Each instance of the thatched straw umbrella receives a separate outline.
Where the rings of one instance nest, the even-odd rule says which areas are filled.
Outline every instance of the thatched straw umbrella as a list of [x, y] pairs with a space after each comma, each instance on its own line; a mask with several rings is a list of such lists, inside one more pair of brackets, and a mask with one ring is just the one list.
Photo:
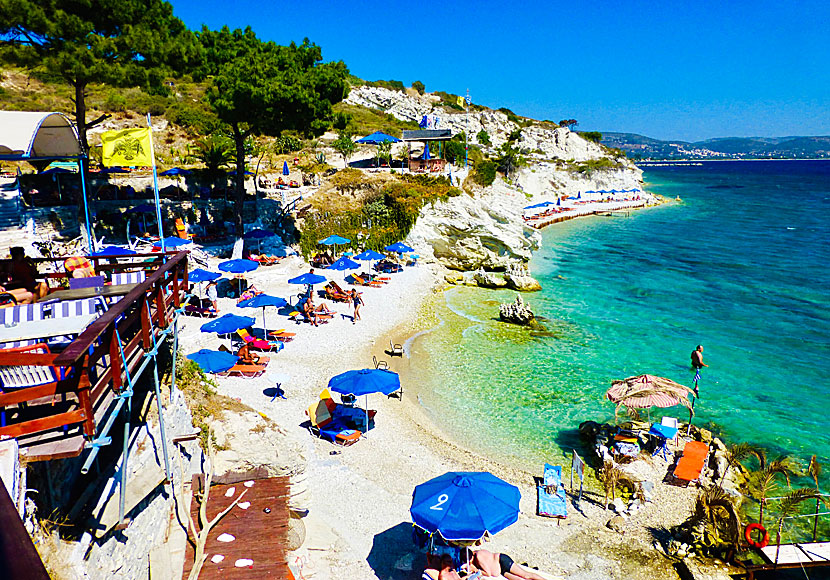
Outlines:
[[606, 398], [617, 405], [617, 411], [622, 406], [632, 409], [639, 409], [655, 407], [663, 408], [682, 405], [689, 409], [690, 415], [690, 424], [694, 413], [693, 407], [688, 397], [693, 391], [689, 388], [666, 378], [645, 374], [611, 382], [613, 386], [607, 391]]

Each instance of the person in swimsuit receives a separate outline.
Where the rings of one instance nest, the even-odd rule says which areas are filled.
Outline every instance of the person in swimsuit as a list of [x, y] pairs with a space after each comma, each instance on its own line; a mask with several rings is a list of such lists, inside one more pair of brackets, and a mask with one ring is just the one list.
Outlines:
[[691, 354], [691, 363], [692, 367], [695, 371], [694, 382], [694, 395], [699, 398], [698, 386], [698, 382], [700, 379], [700, 369], [709, 366], [703, 362], [703, 349], [702, 345], [697, 345], [696, 349]]
[[241, 346], [236, 354], [239, 358], [239, 362], [245, 364], [258, 364], [260, 360], [260, 356], [250, 351], [250, 346], [246, 343]]
[[422, 580], [461, 580], [461, 578], [456, 570], [451, 555], [445, 554], [440, 557], [436, 555], [428, 555], [428, 564], [421, 577]]
[[364, 303], [362, 297], [358, 293], [356, 289], [352, 289], [351, 293], [351, 297], [353, 305], [354, 310], [353, 317], [353, 325], [357, 320], [361, 320], [359, 312], [360, 308]]
[[501, 575], [508, 580], [545, 580], [542, 576], [524, 569], [516, 564], [510, 556], [481, 549], [474, 551], [468, 548], [463, 548], [461, 554], [462, 559], [468, 563], [469, 572], [473, 572], [480, 571], [484, 577], [497, 577]]
[[9, 280], [5, 285], [6, 289], [22, 289], [33, 295], [33, 302], [43, 298], [46, 294], [48, 290], [46, 284], [37, 281], [38, 272], [37, 268], [30, 258], [25, 256], [25, 251], [23, 247], [12, 247], [10, 250], [11, 261], [7, 264], [7, 269], [6, 274]]

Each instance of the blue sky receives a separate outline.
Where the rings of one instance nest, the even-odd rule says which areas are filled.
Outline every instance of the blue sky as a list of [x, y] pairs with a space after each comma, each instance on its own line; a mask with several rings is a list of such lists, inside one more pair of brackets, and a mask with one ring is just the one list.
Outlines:
[[463, 94], [468, 88], [474, 102], [497, 108], [505, 106], [519, 114], [541, 119], [577, 118], [581, 130], [634, 132], [657, 138], [693, 140], [725, 136], [830, 135], [830, 2], [809, 0], [797, 2], [743, 1], [617, 1], [571, 2], [530, 0], [513, 3], [488, 0], [430, 3], [356, 1], [346, 2], [226, 0], [172, 0], [174, 11], [190, 27], [252, 27], [261, 38], [281, 43], [308, 38], [322, 47], [324, 60], [344, 60], [354, 75], [371, 80], [423, 81], [428, 89]]

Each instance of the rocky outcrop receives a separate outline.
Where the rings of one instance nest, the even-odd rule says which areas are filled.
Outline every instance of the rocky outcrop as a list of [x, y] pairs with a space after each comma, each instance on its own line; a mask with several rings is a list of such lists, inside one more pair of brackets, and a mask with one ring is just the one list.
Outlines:
[[508, 288], [522, 292], [539, 291], [543, 288], [535, 278], [531, 277], [525, 264], [515, 264], [510, 266], [504, 276], [504, 280]]
[[431, 256], [450, 269], [466, 271], [482, 269], [490, 271], [502, 271], [517, 260], [528, 261], [533, 252], [540, 247], [541, 235], [522, 223], [520, 194], [501, 183], [490, 188], [476, 196], [463, 194], [423, 208], [415, 225], [407, 238], [407, 243], [417, 249], [422, 256]]
[[500, 304], [499, 311], [500, 319], [505, 322], [526, 326], [534, 324], [535, 316], [527, 304], [522, 300], [521, 295], [517, 295], [514, 303]]
[[473, 278], [479, 287], [498, 289], [497, 288], [505, 288], [508, 284], [504, 277], [492, 272], [488, 272], [480, 268], [473, 276]]

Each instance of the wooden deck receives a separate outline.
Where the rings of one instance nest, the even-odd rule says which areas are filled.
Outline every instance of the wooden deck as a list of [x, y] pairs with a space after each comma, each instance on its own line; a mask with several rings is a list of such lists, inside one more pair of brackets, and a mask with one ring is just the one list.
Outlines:
[[[207, 515], [211, 519], [233, 502], [243, 490], [248, 490], [240, 503], [251, 502], [247, 509], [236, 506], [220, 521], [210, 534], [205, 549], [208, 556], [199, 576], [200, 580], [223, 579], [237, 579], [288, 578], [287, 556], [285, 547], [288, 530], [289, 511], [288, 507], [289, 477], [270, 478], [249, 480], [243, 479], [237, 482], [211, 486]], [[198, 522], [199, 503], [194, 499], [202, 480], [196, 475], [193, 484], [194, 498], [191, 505], [191, 511], [194, 521]], [[192, 567], [195, 548], [188, 542], [183, 578], [187, 577]], [[236, 567], [236, 562], [242, 559], [253, 560], [252, 566]], [[220, 542], [217, 538], [223, 534], [229, 534], [235, 538], [232, 542]], [[222, 562], [214, 563], [210, 559], [217, 555], [223, 556]], [[224, 495], [233, 489], [229, 496]], [[246, 487], [246, 480], [251, 487]]]
[[812, 542], [810, 543], [803, 543], [775, 545], [769, 545], [758, 550], [768, 563], [764, 564], [746, 564], [747, 580], [753, 580], [756, 572], [763, 572], [784, 569], [796, 569], [814, 567], [830, 567], [830, 542]]
[[0, 405], [6, 417], [6, 425], [0, 428], [0, 434], [17, 438], [22, 461], [32, 462], [77, 456], [98, 434], [98, 428], [107, 415], [115, 399], [127, 386], [127, 368], [132, 374], [142, 363], [143, 355], [152, 349], [182, 303], [187, 290], [187, 251], [172, 254], [165, 264], [158, 254], [150, 257], [151, 263], [143, 255], [129, 256], [129, 262], [101, 265], [102, 269], [121, 270], [154, 268], [143, 282], [110, 307], [59, 354], [31, 354], [0, 351], [0, 365], [17, 366], [53, 366], [60, 380], [40, 386], [16, 389], [0, 393]]

